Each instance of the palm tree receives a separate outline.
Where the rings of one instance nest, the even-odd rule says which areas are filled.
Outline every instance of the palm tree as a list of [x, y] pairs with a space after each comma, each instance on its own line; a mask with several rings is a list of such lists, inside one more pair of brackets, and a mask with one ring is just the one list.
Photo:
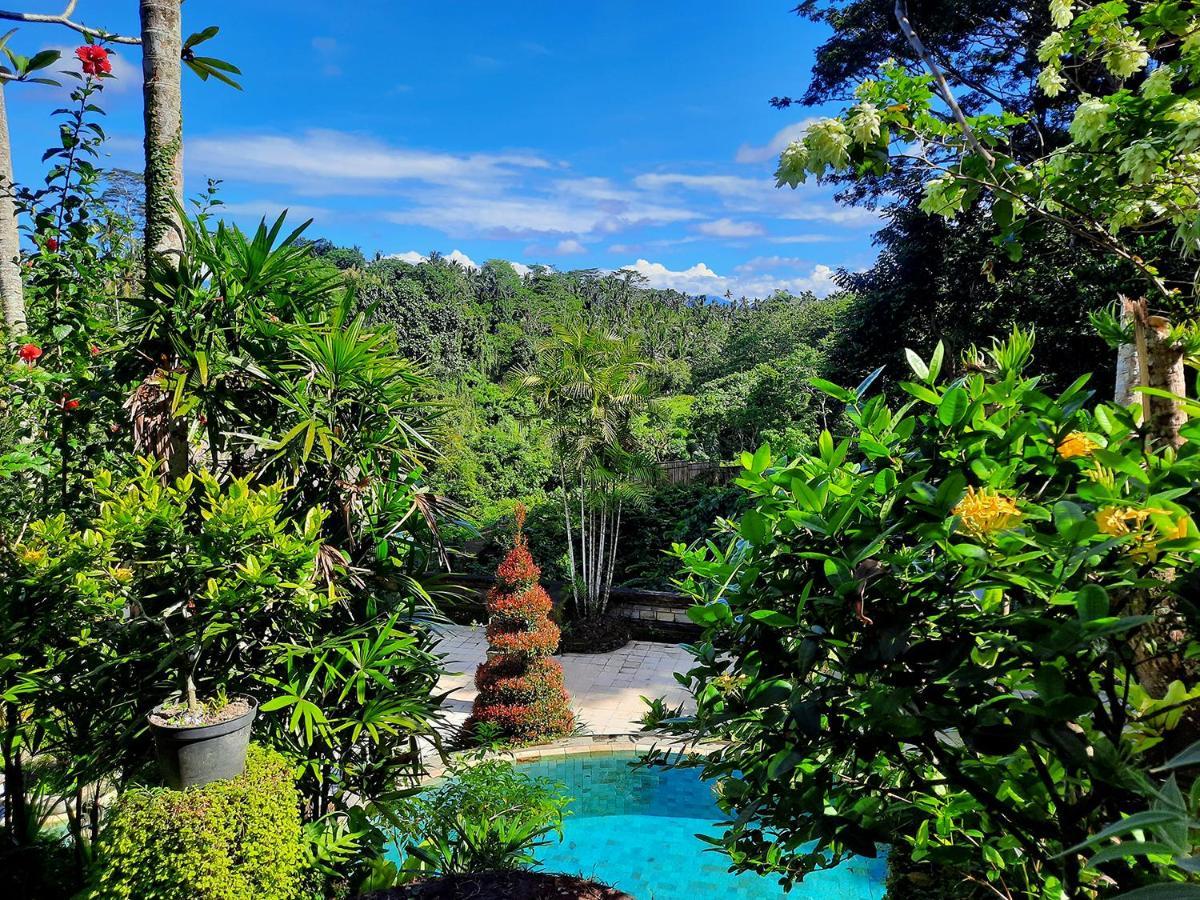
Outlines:
[[652, 407], [651, 363], [641, 357], [635, 340], [577, 327], [559, 328], [538, 345], [533, 364], [517, 373], [517, 384], [538, 404], [559, 460], [574, 610], [579, 619], [595, 620], [607, 611], [617, 556], [622, 510], [628, 504], [642, 503], [658, 472], [655, 461], [640, 447], [631, 427], [636, 415]]

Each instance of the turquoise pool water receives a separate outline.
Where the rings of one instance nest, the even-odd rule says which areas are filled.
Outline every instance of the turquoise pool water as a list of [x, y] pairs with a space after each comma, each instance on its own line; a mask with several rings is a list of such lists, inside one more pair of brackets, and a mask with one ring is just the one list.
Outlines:
[[773, 900], [785, 897], [801, 900], [881, 900], [884, 894], [885, 860], [853, 859], [833, 870], [813, 874], [786, 895], [775, 879], [751, 875], [729, 875], [726, 859], [695, 837], [695, 833], [718, 834], [712, 823], [721, 819], [709, 786], [700, 780], [695, 770], [632, 769], [633, 754], [573, 756], [522, 764], [523, 771], [561, 781], [574, 801], [564, 828], [564, 840], [539, 848], [536, 854], [546, 870], [579, 874], [608, 883], [642, 900]]

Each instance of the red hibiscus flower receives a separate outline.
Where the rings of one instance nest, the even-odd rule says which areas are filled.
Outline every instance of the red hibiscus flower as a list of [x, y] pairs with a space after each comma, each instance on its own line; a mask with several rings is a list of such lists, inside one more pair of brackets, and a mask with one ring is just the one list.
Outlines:
[[91, 356], [94, 357], [101, 355], [101, 351], [99, 347], [95, 345], [90, 345], [89, 350]]
[[59, 243], [57, 239], [51, 236], [46, 238], [46, 246], [48, 250], [52, 252], [56, 252], [59, 247]]
[[75, 52], [77, 57], [81, 62], [84, 73], [91, 76], [111, 73], [112, 68], [108, 52], [105, 48], [97, 45], [85, 45], [78, 48]]
[[20, 348], [19, 353], [20, 359], [27, 364], [31, 364], [44, 354], [42, 349], [35, 344], [31, 343], [27, 343]]
[[77, 399], [71, 398], [65, 392], [62, 396], [61, 404], [64, 411], [73, 411], [79, 408], [81, 402]]

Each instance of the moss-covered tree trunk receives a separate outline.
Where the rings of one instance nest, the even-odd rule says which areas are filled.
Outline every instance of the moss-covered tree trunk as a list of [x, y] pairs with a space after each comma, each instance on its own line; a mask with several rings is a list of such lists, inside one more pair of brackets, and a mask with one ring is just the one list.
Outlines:
[[182, 248], [182, 236], [178, 217], [183, 198], [183, 157], [181, 89], [182, 49], [181, 0], [140, 0], [144, 80], [146, 219], [146, 257], [148, 261], [156, 254], [177, 254]]
[[[174, 264], [182, 250], [183, 155], [181, 82], [182, 62], [181, 0], [140, 0], [145, 132], [145, 262], [147, 274], [160, 263]], [[186, 432], [183, 421], [174, 414], [165, 374], [175, 363], [171, 360], [145, 378], [129, 401], [136, 451], [160, 459], [164, 481], [171, 481], [186, 472], [188, 461]]]
[[3, 308], [5, 335], [10, 341], [22, 336], [26, 329], [26, 316], [19, 260], [19, 232], [13, 193], [15, 186], [4, 92], [4, 82], [0, 80], [0, 302]]

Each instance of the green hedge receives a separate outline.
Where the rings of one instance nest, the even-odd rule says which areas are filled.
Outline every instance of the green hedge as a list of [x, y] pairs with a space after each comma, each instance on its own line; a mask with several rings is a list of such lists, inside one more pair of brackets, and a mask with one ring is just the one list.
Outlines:
[[300, 896], [305, 870], [298, 795], [289, 763], [277, 753], [251, 745], [244, 774], [238, 778], [182, 791], [136, 788], [124, 793], [111, 811], [98, 845], [97, 867], [90, 898], [112, 898], [180, 900], [291, 900]]

